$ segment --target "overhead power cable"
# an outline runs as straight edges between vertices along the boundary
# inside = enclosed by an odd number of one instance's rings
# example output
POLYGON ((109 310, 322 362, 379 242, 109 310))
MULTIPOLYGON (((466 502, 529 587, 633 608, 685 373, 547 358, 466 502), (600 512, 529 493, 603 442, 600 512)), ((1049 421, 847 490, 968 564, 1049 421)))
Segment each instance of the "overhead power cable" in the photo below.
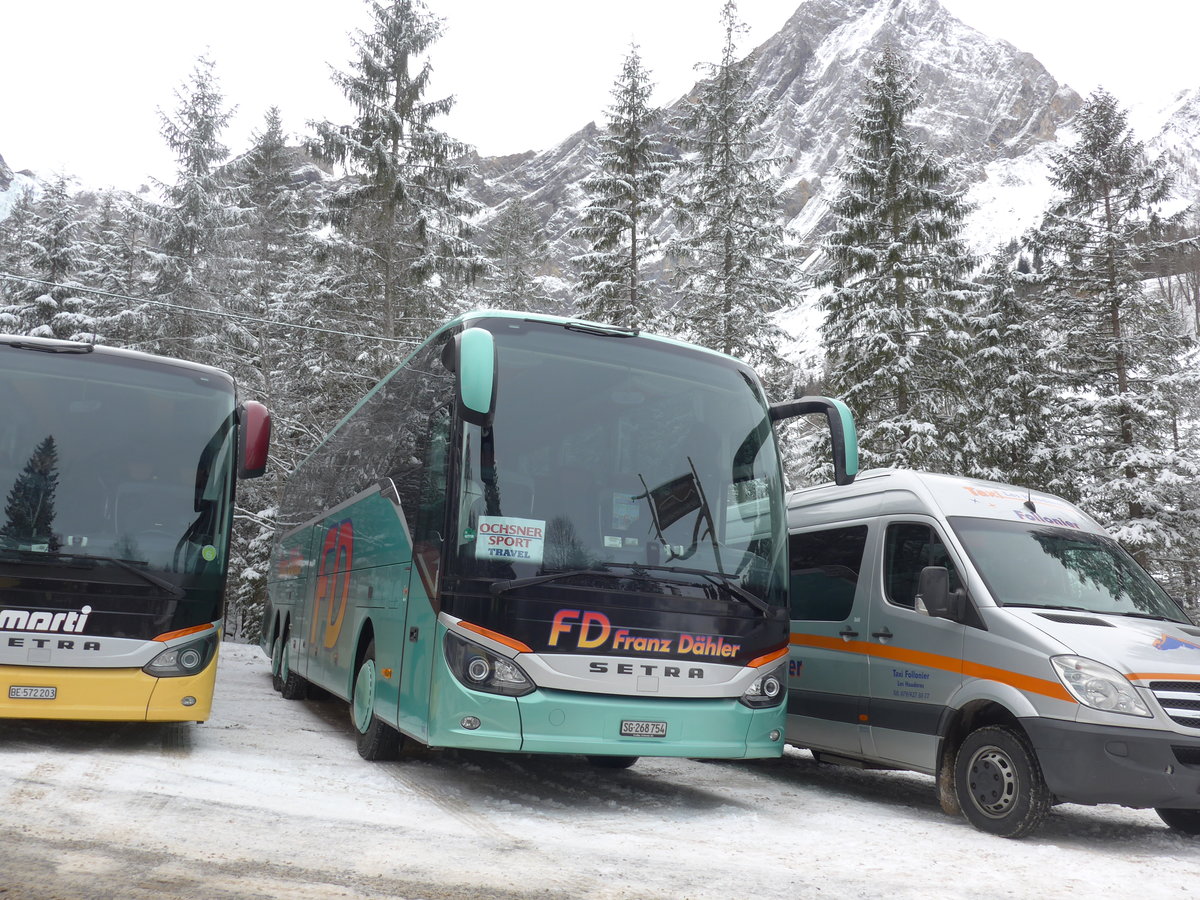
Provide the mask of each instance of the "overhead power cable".
POLYGON ((281 328, 297 329, 347 337, 410 345, 416 345, 416 341, 409 339, 402 339, 344 331, 294 323, 286 323, 238 313, 210 310, 146 298, 137 298, 119 293, 76 285, 62 285, 26 276, 0 271, 0 278, 53 288, 58 287, 65 288, 73 292, 80 292, 137 303, 142 303, 193 312, 198 314, 268 325, 281 328))

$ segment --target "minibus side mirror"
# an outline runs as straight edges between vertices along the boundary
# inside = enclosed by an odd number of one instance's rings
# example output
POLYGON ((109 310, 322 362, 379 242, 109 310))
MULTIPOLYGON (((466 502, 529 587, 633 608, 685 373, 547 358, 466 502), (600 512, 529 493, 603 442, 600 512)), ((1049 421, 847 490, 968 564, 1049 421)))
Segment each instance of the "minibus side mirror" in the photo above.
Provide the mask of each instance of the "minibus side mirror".
POLYGON ((238 436, 239 450, 238 479, 256 478, 263 475, 267 468, 271 431, 271 418, 266 406, 256 401, 245 401, 238 410, 239 431, 238 436))
POLYGON ((489 331, 481 328, 467 328, 455 336, 443 358, 447 368, 456 373, 458 414, 467 423, 483 426, 490 424, 493 415, 497 382, 497 360, 493 336, 489 331))
POLYGON ((965 609, 965 596, 962 590, 951 592, 949 588, 949 573, 947 567, 935 566, 927 566, 920 571, 916 599, 918 604, 924 607, 930 616, 959 622, 963 621, 965 609))
POLYGON ((847 406, 841 401, 821 396, 807 396, 795 400, 778 402, 769 406, 769 420, 774 423, 801 415, 812 414, 824 414, 829 424, 832 445, 835 483, 839 485, 850 485, 858 473, 858 457, 857 436, 853 416, 847 406))

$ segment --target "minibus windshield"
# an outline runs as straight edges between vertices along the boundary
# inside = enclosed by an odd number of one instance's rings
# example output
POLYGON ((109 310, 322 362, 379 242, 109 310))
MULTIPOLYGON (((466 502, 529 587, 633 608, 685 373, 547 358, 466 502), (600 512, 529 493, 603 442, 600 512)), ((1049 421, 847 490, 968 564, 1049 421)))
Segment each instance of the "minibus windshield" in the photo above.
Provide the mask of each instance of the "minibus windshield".
POLYGON ((949 521, 996 602, 1003 605, 1072 609, 1102 614, 1125 615, 1188 623, 1188 616, 1118 543, 1101 535, 1050 526, 967 517, 950 517, 949 521))

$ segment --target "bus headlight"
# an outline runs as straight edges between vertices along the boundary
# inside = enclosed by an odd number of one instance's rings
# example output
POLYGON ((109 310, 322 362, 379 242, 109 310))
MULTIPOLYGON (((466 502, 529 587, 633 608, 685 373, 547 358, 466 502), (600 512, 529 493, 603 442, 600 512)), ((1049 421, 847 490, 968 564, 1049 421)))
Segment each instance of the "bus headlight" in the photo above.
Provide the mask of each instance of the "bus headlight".
POLYGON ((212 659, 215 653, 217 642, 216 631, 203 638, 163 650, 141 669, 148 674, 157 677, 178 677, 195 675, 204 669, 212 659))
POLYGON ((786 693, 787 663, 785 663, 759 676, 750 686, 739 699, 742 704, 752 708, 767 708, 779 705, 785 700, 786 693))
POLYGON ((1152 713, 1127 679, 1113 668, 1090 659, 1076 656, 1056 656, 1052 661, 1062 682, 1075 699, 1085 706, 1105 711, 1145 717, 1150 717, 1152 713))
POLYGON ((515 662, 468 640, 453 632, 446 632, 444 645, 446 659, 451 671, 462 684, 474 690, 511 696, 521 696, 532 692, 536 688, 531 680, 515 662))

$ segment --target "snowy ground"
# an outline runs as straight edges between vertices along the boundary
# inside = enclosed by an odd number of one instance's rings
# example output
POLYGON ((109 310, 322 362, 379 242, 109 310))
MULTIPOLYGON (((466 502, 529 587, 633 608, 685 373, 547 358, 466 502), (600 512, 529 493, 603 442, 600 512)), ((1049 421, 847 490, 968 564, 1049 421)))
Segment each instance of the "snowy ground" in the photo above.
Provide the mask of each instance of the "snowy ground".
POLYGON ((213 717, 204 725, 168 726, 0 722, 0 900, 123 898, 431 898, 861 898, 1195 897, 1200 876, 1200 841, 1169 833, 1151 811, 1059 806, 1036 836, 1017 842, 987 836, 939 811, 930 778, 818 766, 807 753, 792 750, 783 760, 731 763, 644 759, 627 771, 597 770, 578 759, 442 751, 395 763, 368 763, 357 757, 344 706, 336 701, 287 702, 270 689, 266 661, 256 647, 224 645, 213 717))

